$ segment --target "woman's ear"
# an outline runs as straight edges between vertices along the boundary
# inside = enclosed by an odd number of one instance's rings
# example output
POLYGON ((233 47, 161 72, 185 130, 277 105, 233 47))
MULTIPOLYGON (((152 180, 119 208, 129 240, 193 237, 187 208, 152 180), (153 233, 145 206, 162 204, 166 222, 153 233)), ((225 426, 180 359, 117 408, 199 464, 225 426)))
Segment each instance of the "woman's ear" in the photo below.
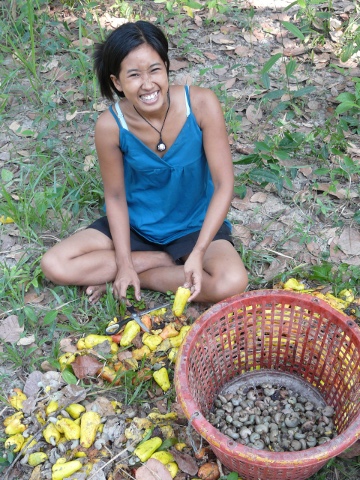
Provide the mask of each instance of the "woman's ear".
POLYGON ((121 84, 118 78, 114 75, 110 75, 110 78, 114 85, 117 91, 122 92, 122 89, 121 84))

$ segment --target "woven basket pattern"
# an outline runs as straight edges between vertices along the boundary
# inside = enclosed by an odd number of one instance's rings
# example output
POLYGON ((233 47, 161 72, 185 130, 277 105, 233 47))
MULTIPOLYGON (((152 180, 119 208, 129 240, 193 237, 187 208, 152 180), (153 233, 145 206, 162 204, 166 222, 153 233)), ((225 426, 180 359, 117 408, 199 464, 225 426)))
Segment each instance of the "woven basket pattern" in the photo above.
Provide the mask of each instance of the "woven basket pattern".
POLYGON ((181 348, 176 366, 175 381, 178 397, 187 417, 192 420, 193 427, 209 442, 218 458, 230 469, 237 472, 246 480, 305 480, 317 471, 331 458, 342 452, 360 437, 360 330, 352 320, 330 307, 323 301, 309 295, 282 291, 266 290, 239 295, 215 305, 197 320, 181 348), (339 436, 324 445, 298 452, 277 453, 268 451, 257 451, 230 440, 207 422, 204 418, 212 407, 215 397, 221 388, 239 374, 260 369, 269 369, 286 372, 302 378, 318 390, 327 404, 335 408, 335 422, 339 436))

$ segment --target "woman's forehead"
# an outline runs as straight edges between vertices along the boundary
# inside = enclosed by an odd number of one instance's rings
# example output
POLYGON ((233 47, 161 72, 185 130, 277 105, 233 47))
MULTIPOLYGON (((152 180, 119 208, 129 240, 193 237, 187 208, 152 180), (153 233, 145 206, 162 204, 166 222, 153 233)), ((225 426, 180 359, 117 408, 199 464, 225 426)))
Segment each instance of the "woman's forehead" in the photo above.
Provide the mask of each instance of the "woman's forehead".
POLYGON ((122 69, 126 69, 126 70, 135 68, 135 69, 139 68, 146 69, 151 68, 151 66, 155 64, 164 65, 164 63, 158 53, 154 48, 147 44, 142 44, 131 51, 123 60, 121 64, 122 69))

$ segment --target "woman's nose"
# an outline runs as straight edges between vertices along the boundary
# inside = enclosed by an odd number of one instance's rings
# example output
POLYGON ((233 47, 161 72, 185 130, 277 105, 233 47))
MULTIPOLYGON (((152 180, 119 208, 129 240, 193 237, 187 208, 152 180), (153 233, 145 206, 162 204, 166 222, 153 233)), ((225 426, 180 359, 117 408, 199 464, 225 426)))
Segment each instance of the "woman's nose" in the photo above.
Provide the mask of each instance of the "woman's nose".
POLYGON ((143 88, 144 86, 145 88, 153 85, 153 84, 150 73, 144 72, 142 75, 143 88))

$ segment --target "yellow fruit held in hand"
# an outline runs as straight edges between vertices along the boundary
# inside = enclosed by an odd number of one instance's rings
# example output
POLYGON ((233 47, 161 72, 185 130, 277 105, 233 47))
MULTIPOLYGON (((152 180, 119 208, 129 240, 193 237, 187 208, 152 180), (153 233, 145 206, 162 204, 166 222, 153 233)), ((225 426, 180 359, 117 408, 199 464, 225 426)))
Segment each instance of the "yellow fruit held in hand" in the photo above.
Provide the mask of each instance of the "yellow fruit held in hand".
POLYGON ((190 288, 186 288, 182 286, 179 286, 176 292, 174 301, 172 309, 173 313, 176 317, 180 317, 182 314, 185 308, 187 301, 191 294, 190 288))

